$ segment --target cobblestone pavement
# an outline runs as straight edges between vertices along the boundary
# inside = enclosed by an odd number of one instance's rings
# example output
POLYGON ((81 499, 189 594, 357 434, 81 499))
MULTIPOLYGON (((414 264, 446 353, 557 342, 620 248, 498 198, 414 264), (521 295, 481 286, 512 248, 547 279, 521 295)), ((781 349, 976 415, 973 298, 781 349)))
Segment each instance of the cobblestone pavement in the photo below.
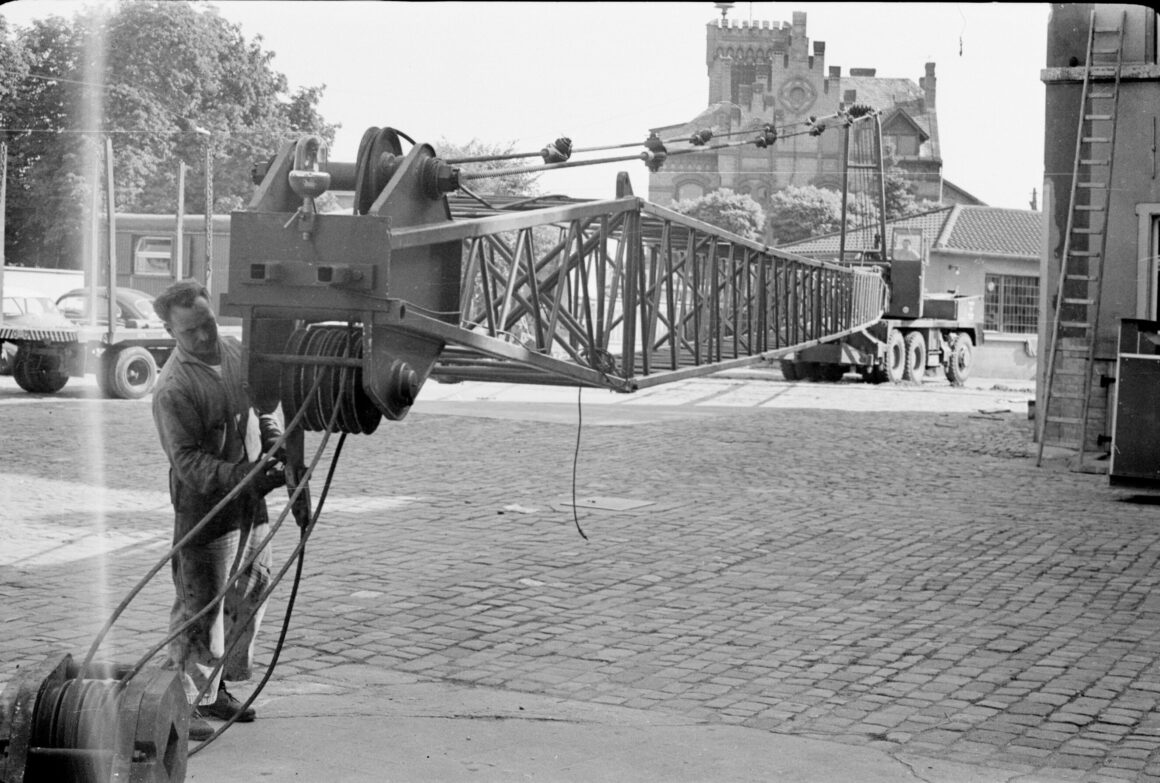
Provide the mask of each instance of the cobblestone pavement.
MULTIPOLYGON (((303 681, 355 662, 438 680, 636 708, 961 762, 1064 781, 1160 780, 1160 519, 1151 499, 1108 486, 1106 477, 1035 467, 1025 406, 940 411, 914 397, 916 411, 701 405, 712 393, 660 410, 636 402, 636 418, 586 405, 577 449, 576 404, 472 401, 456 390, 456 400, 420 405, 406 420, 345 442, 325 513, 309 545, 298 603, 276 678, 303 681), (578 520, 589 540, 579 536, 572 514, 573 470, 578 520)), ((4 461, 0 471, 0 683, 57 649, 82 654, 112 606, 166 550, 170 527, 165 474, 146 402, 30 397, 0 384, 4 461)), ((157 640, 172 588, 164 571, 128 609, 101 656, 131 663, 157 640)), ((268 616, 261 657, 269 659, 287 590, 281 590, 268 616)), ((281 559, 297 540, 289 525, 274 542, 281 559)), ((789 384, 757 381, 774 400, 789 384)))

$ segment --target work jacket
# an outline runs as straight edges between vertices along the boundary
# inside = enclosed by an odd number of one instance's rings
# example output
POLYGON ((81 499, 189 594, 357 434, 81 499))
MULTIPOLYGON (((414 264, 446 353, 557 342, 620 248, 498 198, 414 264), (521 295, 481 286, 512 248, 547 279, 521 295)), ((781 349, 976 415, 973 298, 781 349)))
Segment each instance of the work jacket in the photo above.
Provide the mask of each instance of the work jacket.
MULTIPOLYGON (((221 373, 178 346, 164 366, 153 393, 152 412, 162 446, 170 463, 169 486, 176 517, 175 541, 183 537, 236 485, 235 467, 248 461, 245 447, 247 430, 251 425, 251 403, 244 384, 240 342, 231 337, 220 337, 221 373)), ((193 543, 203 543, 248 524, 255 525, 266 521, 265 499, 244 490, 216 515, 193 539, 193 543)), ((278 403, 266 401, 259 408, 259 413, 271 413, 278 403)))

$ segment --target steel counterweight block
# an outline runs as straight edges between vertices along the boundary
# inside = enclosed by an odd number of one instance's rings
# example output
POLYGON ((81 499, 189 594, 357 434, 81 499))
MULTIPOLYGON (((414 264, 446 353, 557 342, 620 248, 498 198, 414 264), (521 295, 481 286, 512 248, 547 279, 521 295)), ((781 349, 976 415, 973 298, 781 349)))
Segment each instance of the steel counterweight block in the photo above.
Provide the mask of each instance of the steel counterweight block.
POLYGON ((314 214, 292 186, 296 145, 287 145, 271 163, 249 209, 231 215, 230 285, 222 313, 242 317, 248 382, 258 394, 277 388, 288 417, 306 403, 309 390, 318 387, 316 404, 307 404, 307 429, 324 429, 337 409, 336 430, 367 433, 377 426, 377 416, 403 419, 446 344, 438 335, 405 332, 392 328, 393 316, 411 309, 447 324, 459 323, 462 253, 459 240, 392 248, 392 232, 402 228, 451 223, 450 211, 438 185, 440 163, 429 145, 416 145, 404 156, 392 131, 372 129, 364 140, 358 165, 325 164, 335 175, 337 187, 356 187, 360 215, 314 214), (346 182, 350 172, 358 171, 357 182, 346 182))

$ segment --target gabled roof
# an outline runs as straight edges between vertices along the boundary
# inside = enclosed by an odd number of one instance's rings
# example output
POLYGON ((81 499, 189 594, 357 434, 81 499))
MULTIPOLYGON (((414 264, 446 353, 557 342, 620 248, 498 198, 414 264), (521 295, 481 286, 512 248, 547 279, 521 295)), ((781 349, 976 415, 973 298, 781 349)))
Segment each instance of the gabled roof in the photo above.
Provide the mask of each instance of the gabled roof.
POLYGON ((943 194, 941 201, 953 204, 965 204, 981 206, 987 206, 984 201, 944 177, 942 182, 943 194))
MULTIPOLYGON (((887 221, 887 234, 898 228, 915 229, 922 231, 925 245, 933 251, 959 252, 1013 258, 1036 259, 1040 256, 1043 214, 1035 211, 968 205, 954 205, 907 217, 887 221)), ((781 245, 777 247, 801 255, 832 259, 838 256, 840 235, 835 233, 781 245)), ((877 226, 858 229, 847 234, 846 250, 855 252, 874 248, 877 226)))
POLYGON ((901 107, 894 107, 886 112, 882 118, 881 123, 884 132, 887 131, 889 126, 897 119, 917 131, 921 141, 925 141, 930 138, 927 129, 918 123, 911 114, 901 107))
POLYGON ((992 255, 1025 258, 1039 258, 1042 249, 1043 215, 1037 211, 990 207, 956 205, 932 249, 937 250, 943 249, 992 255))

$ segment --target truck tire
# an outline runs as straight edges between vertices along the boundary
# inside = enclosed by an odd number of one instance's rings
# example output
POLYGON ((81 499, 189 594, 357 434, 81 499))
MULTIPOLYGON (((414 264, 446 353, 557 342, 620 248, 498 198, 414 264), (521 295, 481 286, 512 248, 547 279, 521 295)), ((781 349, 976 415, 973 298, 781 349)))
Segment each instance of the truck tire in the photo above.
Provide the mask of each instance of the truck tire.
POLYGON ((926 369, 927 354, 926 341, 922 333, 917 331, 908 333, 904 338, 905 354, 905 363, 903 371, 903 379, 918 384, 922 383, 926 369))
POLYGON ((946 369, 946 376, 951 385, 957 387, 963 386, 969 375, 973 357, 973 341, 970 335, 966 333, 961 333, 954 339, 946 369))
POLYGON ((52 394, 66 386, 68 374, 59 369, 60 362, 42 353, 34 353, 23 347, 17 351, 13 366, 13 376, 20 388, 30 393, 52 394))
POLYGON ((779 362, 781 372, 785 381, 796 381, 801 378, 796 361, 790 359, 782 358, 779 362))
POLYGON ((905 339, 902 333, 896 329, 891 329, 887 338, 885 364, 887 381, 897 385, 903 381, 907 363, 907 353, 905 345, 905 339))
POLYGON ((152 355, 144 348, 137 346, 130 346, 115 352, 107 361, 107 384, 112 397, 124 399, 138 399, 151 392, 156 381, 158 370, 152 355))

